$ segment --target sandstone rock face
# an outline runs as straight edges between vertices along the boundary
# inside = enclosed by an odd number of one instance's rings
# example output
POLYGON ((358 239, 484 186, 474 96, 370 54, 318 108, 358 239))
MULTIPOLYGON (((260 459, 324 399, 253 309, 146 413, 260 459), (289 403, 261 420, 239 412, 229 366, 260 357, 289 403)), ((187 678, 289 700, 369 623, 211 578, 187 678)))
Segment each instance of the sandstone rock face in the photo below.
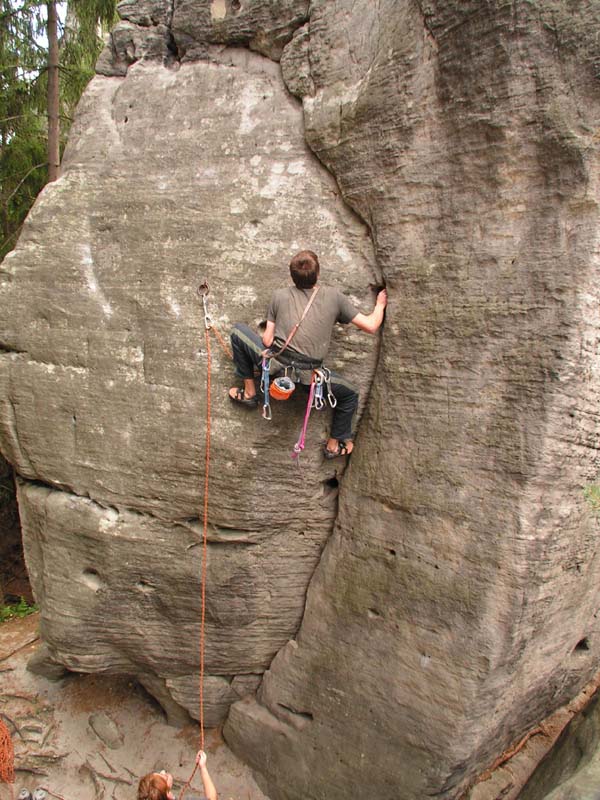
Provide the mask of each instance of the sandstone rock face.
MULTIPOLYGON (((53 674, 58 663, 72 670, 122 672, 134 675, 161 700, 173 721, 181 708, 198 717, 202 505, 206 424, 207 346, 197 285, 208 280, 210 312, 223 335, 239 319, 255 326, 264 318, 271 291, 289 281, 288 258, 302 246, 318 250, 330 281, 340 286, 366 311, 374 301, 368 285, 377 280, 368 230, 342 202, 335 182, 305 146, 300 104, 285 91, 277 64, 245 49, 215 53, 214 61, 184 64, 177 70, 149 61, 132 65, 125 78, 97 77, 81 102, 60 180, 43 190, 16 250, 2 263, 2 450, 20 475, 19 498, 31 582, 42 606, 42 627, 53 674)), ((231 364, 212 337, 212 429, 205 701, 207 726, 221 723, 231 702, 252 693, 276 652, 296 633, 303 612, 306 589, 336 516, 338 463, 324 464, 319 450, 328 426, 327 412, 312 417, 307 448, 299 469, 289 456, 301 429, 304 401, 299 397, 273 409, 272 424, 231 405, 226 395, 235 378, 231 364)), ((331 361, 361 385, 366 399, 376 356, 377 339, 341 329, 331 361)))
MULTIPOLYGON (((598 160, 599 86, 592 69, 596 55, 589 48, 577 58, 566 4, 342 2, 312 2, 310 20, 285 50, 281 62, 287 85, 303 100, 307 141, 337 178, 345 198, 369 223, 391 298, 377 376, 351 468, 345 476, 336 526, 311 585, 300 635, 280 651, 266 675, 257 702, 235 705, 226 729, 228 740, 253 758, 276 798, 370 796, 382 800, 431 796, 456 797, 472 777, 591 676, 599 661, 597 524, 587 509, 583 492, 598 472, 598 160)), ((593 25, 598 10, 586 3, 582 11, 593 25)))
POLYGON ((224 395, 232 370, 217 350, 208 598, 207 664, 210 722, 219 721, 234 698, 225 730, 228 742, 257 769, 272 800, 342 800, 355 795, 384 800, 458 797, 480 770, 586 682, 600 662, 598 525, 584 498, 598 474, 598 179, 600 108, 595 4, 583 2, 575 19, 568 3, 332 0, 287 3, 235 0, 126 1, 120 5, 122 18, 79 111, 61 179, 42 193, 15 252, 1 266, 2 285, 2 450, 21 476, 19 492, 30 568, 43 609, 44 635, 52 661, 72 669, 128 671, 167 703, 197 715, 199 547, 206 346, 194 286, 207 276, 221 329, 237 319, 258 321, 292 251, 308 245, 320 252, 334 279, 358 300, 382 274, 391 296, 380 352, 363 336, 347 331, 337 342, 341 365, 367 392, 378 355, 378 367, 337 510, 332 471, 315 449, 326 423, 315 424, 305 472, 290 471, 288 449, 302 412, 298 402, 270 426, 227 407, 224 395), (307 152, 303 137, 332 176, 307 152), (368 224, 370 239, 348 205, 368 224))
POLYGON ((600 695, 597 695, 582 715, 575 719, 564 732, 554 749, 539 766, 526 786, 519 796, 519 800, 589 800, 598 794, 600 783, 600 695))

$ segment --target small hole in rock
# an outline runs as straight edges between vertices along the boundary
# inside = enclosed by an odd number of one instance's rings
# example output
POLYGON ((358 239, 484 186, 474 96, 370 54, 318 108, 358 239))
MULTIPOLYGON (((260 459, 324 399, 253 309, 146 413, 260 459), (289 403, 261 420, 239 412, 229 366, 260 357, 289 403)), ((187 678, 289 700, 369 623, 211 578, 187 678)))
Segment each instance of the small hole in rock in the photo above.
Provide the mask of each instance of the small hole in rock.
POLYGON ((339 483, 338 479, 334 476, 334 477, 327 479, 323 482, 323 496, 325 497, 329 496, 334 493, 336 493, 339 487, 339 483))
POLYGON ((590 650, 590 644, 589 640, 586 636, 578 642, 574 649, 574 652, 584 652, 590 650))
POLYGON ((149 594, 154 592, 154 587, 150 584, 142 580, 141 580, 136 584, 136 588, 145 594, 149 594))
POLYGON ((231 10, 234 14, 235 13, 239 12, 241 8, 241 0, 231 0, 231 10))
POLYGON ((124 123, 127 123, 128 122, 128 118, 129 117, 125 116, 124 121, 124 123))
POLYGON ((100 578, 99 573, 94 569, 90 568, 83 571, 82 575, 83 581, 90 589, 96 592, 102 587, 102 582, 100 578))
POLYGON ((392 549, 388 549, 388 553, 393 556, 396 556, 396 550, 391 548, 392 549))

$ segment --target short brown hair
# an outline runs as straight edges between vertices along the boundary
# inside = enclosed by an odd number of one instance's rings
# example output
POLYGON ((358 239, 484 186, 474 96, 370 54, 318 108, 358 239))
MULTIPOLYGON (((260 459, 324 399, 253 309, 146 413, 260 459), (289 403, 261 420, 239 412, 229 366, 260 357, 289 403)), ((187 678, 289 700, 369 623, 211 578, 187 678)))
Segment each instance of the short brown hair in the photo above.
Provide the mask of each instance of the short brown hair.
POLYGON ((168 800, 168 785, 166 779, 162 776, 156 773, 150 773, 141 778, 138 787, 138 800, 168 800))
POLYGON ((296 287, 300 289, 305 289, 312 288, 316 283, 319 276, 320 267, 317 255, 313 251, 307 250, 303 250, 296 254, 292 259, 290 263, 290 273, 296 287))

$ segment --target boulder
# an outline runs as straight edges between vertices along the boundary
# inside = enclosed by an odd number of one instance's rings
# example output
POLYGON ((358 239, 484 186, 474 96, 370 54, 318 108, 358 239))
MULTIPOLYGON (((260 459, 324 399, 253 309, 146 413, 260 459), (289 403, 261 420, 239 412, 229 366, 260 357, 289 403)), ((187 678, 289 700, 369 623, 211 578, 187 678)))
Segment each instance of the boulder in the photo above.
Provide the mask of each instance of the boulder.
POLYGON ((519 796, 519 800, 578 800, 588 800, 597 794, 600 783, 600 696, 598 693, 582 714, 572 721, 559 740, 555 747, 540 764, 519 796))
MULTIPOLYGON (((80 104, 59 180, 45 188, 30 215, 18 246, 2 264, 1 446, 18 473, 23 537, 33 590, 42 607, 41 633, 56 662, 71 670, 134 674, 167 707, 170 720, 182 719, 171 704, 198 718, 198 703, 203 494, 208 417, 206 380, 211 377, 210 503, 208 516, 205 716, 207 724, 218 726, 232 701, 253 691, 277 651, 297 632, 304 608, 306 589, 332 527, 338 503, 335 484, 344 464, 323 461, 320 451, 329 424, 328 413, 313 414, 300 466, 290 457, 302 425, 306 394, 273 408, 272 423, 231 404, 226 393, 236 380, 231 363, 212 333, 207 341, 198 284, 209 281, 208 307, 217 330, 226 338, 234 321, 247 322, 259 330, 272 290, 289 282, 289 257, 305 246, 319 251, 326 280, 343 288, 363 311, 373 306, 370 284, 379 282, 367 229, 343 203, 335 182, 305 146, 300 104, 285 91, 278 65, 245 49, 215 53, 215 61, 184 64, 176 71, 152 60, 132 64, 124 78, 97 76, 80 104)), ((377 338, 340 328, 329 362, 361 386, 365 404, 377 356, 377 338)))
POLYGON ((366 796, 384 800, 460 796, 464 787, 548 713, 573 696, 599 667, 600 655, 597 526, 585 494, 598 475, 598 139, 600 88, 596 75, 599 50, 584 29, 597 30, 598 9, 586 2, 574 18, 565 3, 340 2, 312 2, 309 22, 297 32, 280 59, 289 90, 303 100, 306 137, 312 149, 336 177, 346 201, 369 223, 390 296, 379 366, 349 471, 344 476, 335 528, 310 585, 301 630, 274 658, 256 699, 234 705, 225 730, 226 738, 264 777, 271 797, 280 800, 366 796))
POLYGON ((600 569, 595 512, 588 502, 598 471, 598 195, 600 110, 598 8, 586 0, 574 15, 568 2, 329 0, 285 3, 256 0, 180 0, 170 7, 144 1, 120 5, 124 17, 78 110, 60 179, 42 191, 15 250, 0 266, 0 448, 17 471, 27 559, 42 612, 42 634, 57 661, 70 669, 137 673, 167 701, 197 717, 200 555, 208 348, 196 286, 207 279, 211 314, 223 332, 239 319, 257 326, 293 252, 307 246, 321 254, 325 276, 370 311, 369 284, 385 280, 391 298, 380 344, 351 329, 338 334, 331 361, 361 386, 364 412, 349 470, 322 461, 318 451, 327 421, 316 417, 299 473, 288 457, 303 415, 298 396, 270 424, 230 406, 225 393, 234 378, 226 357, 213 343, 206 651, 207 715, 220 721, 233 698, 224 736, 260 774, 271 800, 343 800, 355 794, 385 800, 458 797, 496 758, 587 683, 600 664, 600 569))

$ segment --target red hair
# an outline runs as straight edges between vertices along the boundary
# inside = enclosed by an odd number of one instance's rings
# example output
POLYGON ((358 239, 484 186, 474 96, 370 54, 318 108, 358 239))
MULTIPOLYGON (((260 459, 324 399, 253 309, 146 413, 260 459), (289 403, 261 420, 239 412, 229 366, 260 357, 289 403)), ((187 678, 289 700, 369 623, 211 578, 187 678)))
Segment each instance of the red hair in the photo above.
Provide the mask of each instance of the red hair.
POLYGON ((168 794, 169 790, 167 781, 162 775, 155 773, 150 773, 140 779, 138 787, 138 800, 168 800, 168 794))

